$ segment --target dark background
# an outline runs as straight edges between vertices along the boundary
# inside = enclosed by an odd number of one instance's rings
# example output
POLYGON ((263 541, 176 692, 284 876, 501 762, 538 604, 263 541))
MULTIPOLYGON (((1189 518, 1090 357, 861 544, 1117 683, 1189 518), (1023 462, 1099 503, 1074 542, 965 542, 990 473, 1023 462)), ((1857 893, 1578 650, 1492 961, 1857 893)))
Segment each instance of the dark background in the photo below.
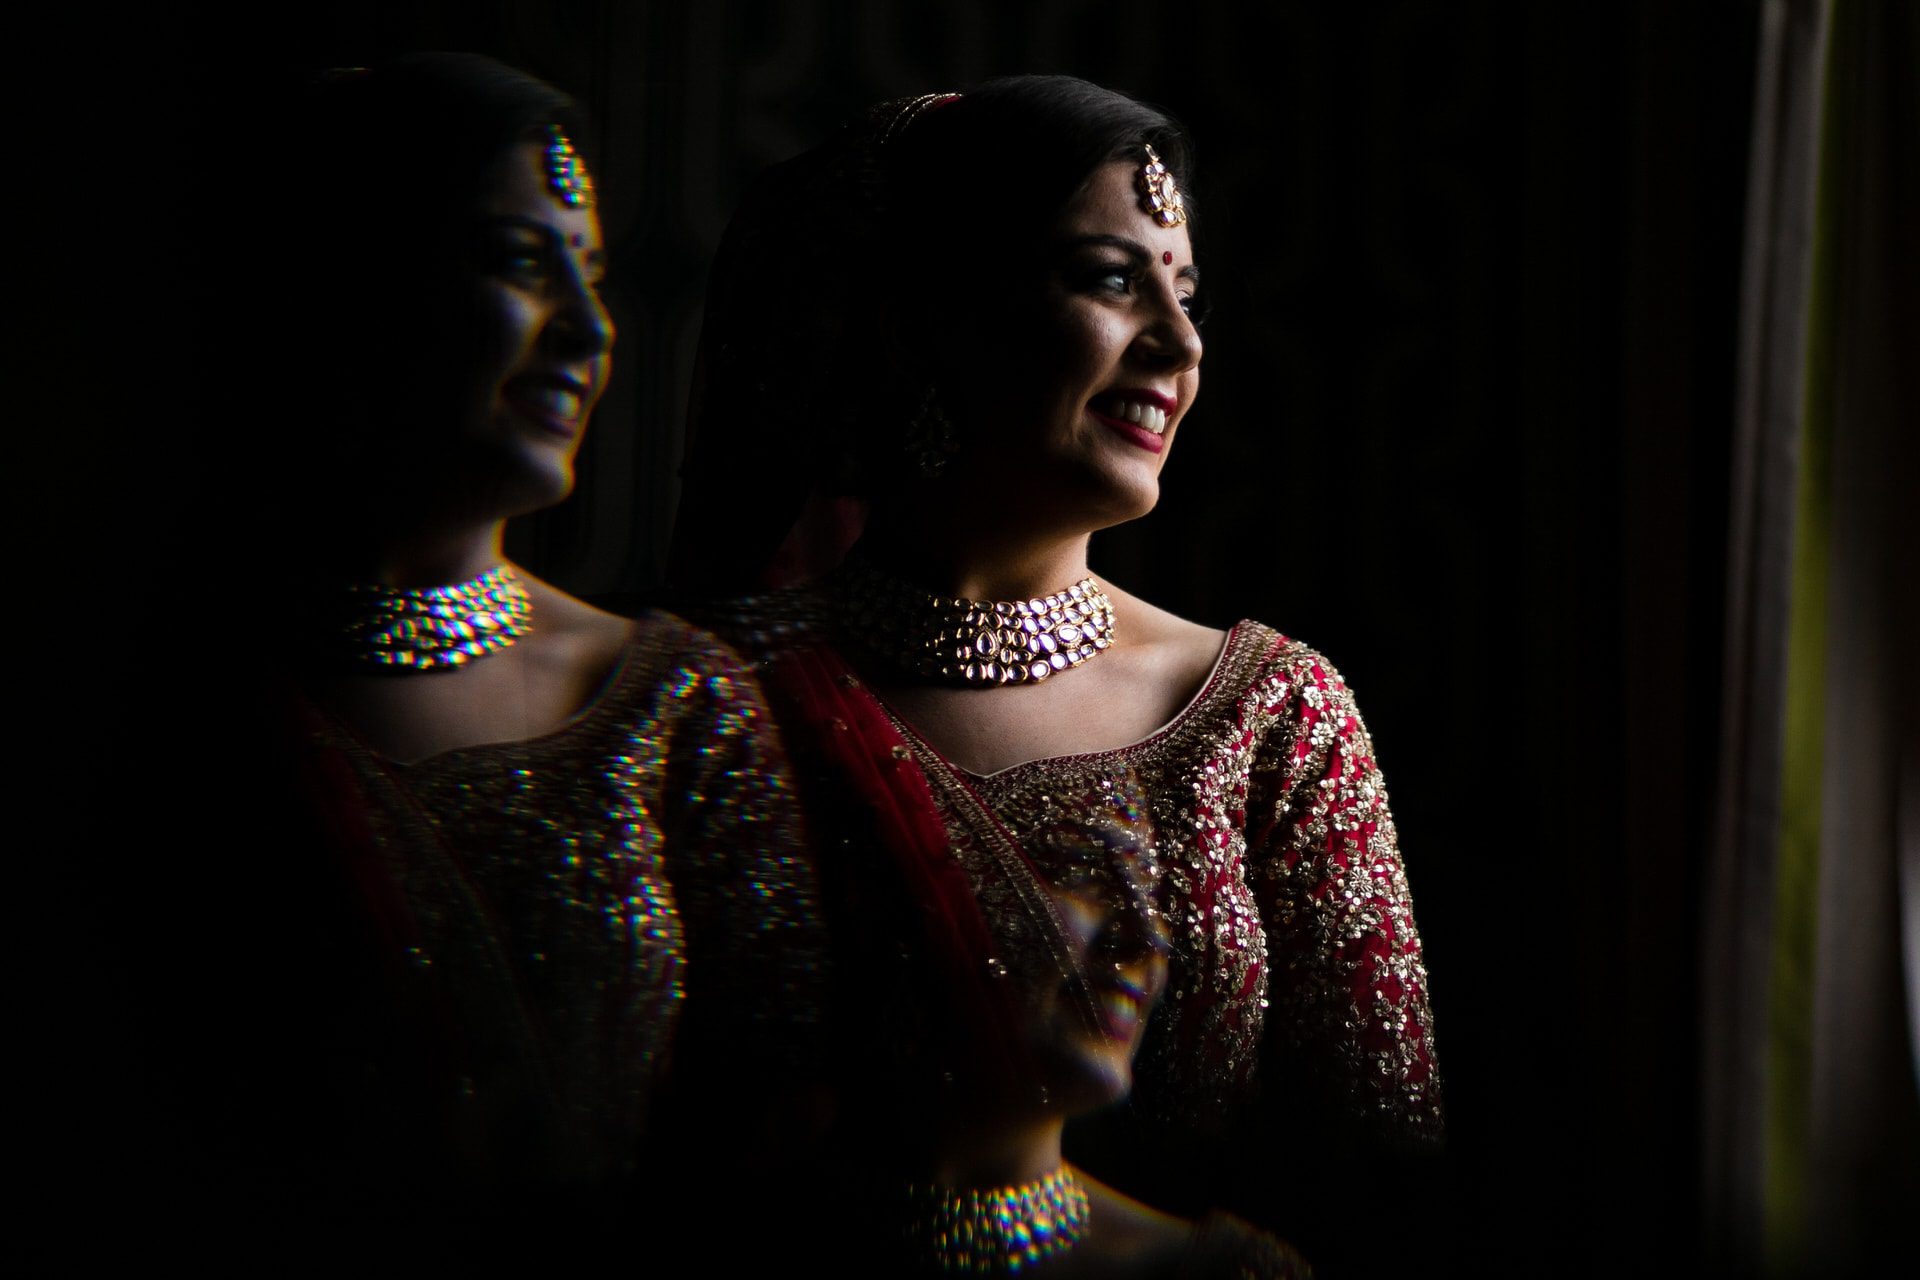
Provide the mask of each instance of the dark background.
MULTIPOLYGON (((575 499, 515 532, 517 555, 586 596, 643 595, 658 583, 671 524, 685 400, 709 260, 736 199, 758 168, 806 148, 867 102, 1020 71, 1075 73, 1165 106, 1194 131, 1210 318, 1203 395, 1183 429, 1154 516, 1095 540, 1094 567, 1138 593, 1209 624, 1256 616, 1330 653, 1359 693, 1384 764, 1423 928, 1451 1114, 1450 1205, 1437 1238, 1399 1239, 1391 1197, 1380 1206, 1381 1242, 1411 1268, 1591 1275, 1693 1250, 1697 1209, 1699 922, 1715 763, 1734 326, 1755 31, 1749 5, 1408 3, 616 3, 612 0, 420 1, 213 8, 169 22, 128 74, 134 91, 93 162, 132 177, 101 215, 100 252, 135 263, 135 305, 110 335, 130 403, 219 395, 221 335, 271 283, 272 263, 219 261, 220 221, 272 215, 246 206, 248 86, 297 68, 360 64, 421 47, 478 49, 547 78, 583 98, 601 125, 595 162, 609 244, 619 371, 587 443, 575 499), (169 157, 231 148, 228 187, 180 183, 169 157)), ((182 431, 128 434, 108 498, 120 524, 163 535, 219 469, 195 455, 191 422, 182 431)), ((982 225, 1021 215, 1015 193, 981 200, 982 225)), ((993 288, 985 266, 941 273, 952 287, 993 288)), ((274 449, 272 404, 250 448, 274 449)))

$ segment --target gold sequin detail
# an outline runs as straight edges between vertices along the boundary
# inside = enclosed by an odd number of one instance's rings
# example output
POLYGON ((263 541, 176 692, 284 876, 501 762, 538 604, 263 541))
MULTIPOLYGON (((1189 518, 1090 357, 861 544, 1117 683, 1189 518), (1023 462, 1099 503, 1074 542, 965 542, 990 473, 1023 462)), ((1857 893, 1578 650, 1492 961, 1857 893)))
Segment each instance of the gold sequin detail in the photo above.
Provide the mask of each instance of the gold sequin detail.
MULTIPOLYGON (((1257 622, 1235 626, 1208 685, 1172 723, 1140 743, 1109 751, 1032 761, 986 777, 961 774, 897 720, 941 799, 966 791, 983 799, 1015 842, 1044 844, 1069 805, 1102 795, 1143 791, 1163 880, 1160 893, 1174 945, 1170 980, 1136 1064, 1135 1107, 1172 1119, 1212 1119, 1252 1090, 1256 1072, 1315 1082, 1367 1126, 1414 1141, 1439 1138, 1443 1117, 1425 969, 1385 787, 1369 737, 1345 682, 1325 657, 1257 622)), ((791 590, 734 602, 708 618, 751 655, 826 640, 828 615, 817 596, 791 590)), ((947 807, 948 826, 964 862, 978 836, 947 807)), ((1023 923, 1017 918, 993 922, 996 934, 1023 923)))
POLYGON ((1254 622, 1235 627, 1208 687, 1174 722, 1143 742, 1112 751, 1035 761, 972 782, 1020 838, 1047 796, 1145 782, 1164 870, 1175 953, 1169 987, 1137 1066, 1138 1101, 1168 1115, 1204 1114, 1250 1087, 1257 1066, 1268 1021, 1283 1029, 1265 1047, 1298 1057, 1305 1072, 1347 1098, 1357 1115, 1409 1136, 1437 1136, 1441 1124, 1427 979, 1385 790, 1368 735, 1343 680, 1323 656, 1254 622))
POLYGON ((791 785, 759 690, 734 655, 711 637, 666 614, 643 619, 606 691, 561 731, 527 741, 461 748, 406 767, 384 761, 340 734, 370 800, 376 838, 422 932, 411 966, 452 1000, 478 1072, 461 1090, 487 1107, 491 1095, 547 1115, 528 1157, 576 1178, 629 1160, 684 1000, 718 1002, 764 1054, 803 1053, 819 1016, 824 949, 810 868, 801 853, 791 785))

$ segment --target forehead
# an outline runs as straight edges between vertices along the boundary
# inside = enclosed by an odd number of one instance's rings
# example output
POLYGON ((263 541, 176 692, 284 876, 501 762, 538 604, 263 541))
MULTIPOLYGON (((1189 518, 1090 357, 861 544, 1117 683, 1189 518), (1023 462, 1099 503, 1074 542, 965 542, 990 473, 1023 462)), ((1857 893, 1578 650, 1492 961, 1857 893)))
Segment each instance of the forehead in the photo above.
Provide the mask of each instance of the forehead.
POLYGON ((568 205, 551 183, 545 145, 538 141, 525 141, 504 152, 494 161, 484 182, 479 211, 486 216, 501 216, 531 219, 552 227, 567 243, 576 248, 598 248, 601 242, 600 223, 592 205, 568 205))
POLYGON ((1144 205, 1139 180, 1142 163, 1119 159, 1101 165, 1062 210, 1061 232, 1070 235, 1115 235, 1141 242, 1155 255, 1171 250, 1177 260, 1191 258, 1191 244, 1185 223, 1171 227, 1161 226, 1144 205))

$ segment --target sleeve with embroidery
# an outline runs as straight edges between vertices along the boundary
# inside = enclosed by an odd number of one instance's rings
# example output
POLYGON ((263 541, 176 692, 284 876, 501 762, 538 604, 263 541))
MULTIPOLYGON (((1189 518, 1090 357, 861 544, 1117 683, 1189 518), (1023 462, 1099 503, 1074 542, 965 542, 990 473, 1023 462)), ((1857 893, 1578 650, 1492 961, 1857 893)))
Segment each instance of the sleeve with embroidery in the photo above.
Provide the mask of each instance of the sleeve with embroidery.
POLYGON ((1263 1073, 1274 1071, 1313 1101, 1342 1110, 1381 1137, 1420 1144, 1439 1141, 1443 1128, 1440 1082, 1435 1063, 1427 975, 1386 791, 1373 746, 1348 687, 1330 663, 1310 650, 1298 649, 1285 659, 1286 677, 1275 689, 1285 702, 1255 760, 1249 795, 1248 847, 1254 889, 1266 930, 1269 1003, 1263 1073))
POLYGON ((826 947, 813 868, 806 852, 791 778, 770 712, 753 677, 730 652, 715 646, 685 666, 669 684, 669 694, 688 706, 671 749, 660 806, 667 817, 667 858, 688 934, 688 1033, 728 1043, 737 1054, 752 1044, 790 1068, 815 1061, 820 1050, 826 947))

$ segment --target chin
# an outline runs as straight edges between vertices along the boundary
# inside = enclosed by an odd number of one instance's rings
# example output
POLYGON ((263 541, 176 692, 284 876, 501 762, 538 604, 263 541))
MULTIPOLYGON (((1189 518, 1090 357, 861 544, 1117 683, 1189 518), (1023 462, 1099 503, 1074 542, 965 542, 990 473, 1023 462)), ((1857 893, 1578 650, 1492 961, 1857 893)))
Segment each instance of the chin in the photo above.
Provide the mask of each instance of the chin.
POLYGON ((1069 1116, 1085 1114, 1104 1109, 1124 1101, 1132 1091, 1132 1079, 1130 1071, 1113 1074, 1103 1072, 1083 1077, 1059 1092, 1063 1107, 1069 1116))
POLYGON ((528 487, 525 498, 519 506, 517 514, 527 515, 559 505, 571 495, 574 485, 571 473, 563 478, 551 478, 549 483, 528 487))
POLYGON ((503 505, 509 515, 525 515, 554 506, 565 500, 575 488, 576 476, 571 450, 563 454, 537 446, 515 451, 505 459, 499 487, 503 505))
POLYGON ((1128 507, 1123 520, 1139 519, 1151 513, 1157 506, 1160 495, 1160 489, 1157 481, 1134 495, 1134 500, 1128 507))
POLYGON ((1126 472, 1102 467, 1098 470, 1082 472, 1070 482, 1080 492, 1074 506, 1087 512, 1087 526, 1093 529, 1108 528, 1138 519, 1150 513, 1158 503, 1160 492, 1157 474, 1140 475, 1136 469, 1126 472))
POLYGON ((1099 1110, 1124 1100, 1132 1092, 1131 1048, 1102 1038, 1082 1043, 1056 1064, 1049 1087, 1050 1094, 1062 1111, 1070 1116, 1099 1110))
POLYGON ((1107 505, 1099 528, 1109 528, 1137 520, 1151 513, 1157 505, 1160 492, 1156 483, 1151 488, 1122 495, 1117 493, 1107 505))

